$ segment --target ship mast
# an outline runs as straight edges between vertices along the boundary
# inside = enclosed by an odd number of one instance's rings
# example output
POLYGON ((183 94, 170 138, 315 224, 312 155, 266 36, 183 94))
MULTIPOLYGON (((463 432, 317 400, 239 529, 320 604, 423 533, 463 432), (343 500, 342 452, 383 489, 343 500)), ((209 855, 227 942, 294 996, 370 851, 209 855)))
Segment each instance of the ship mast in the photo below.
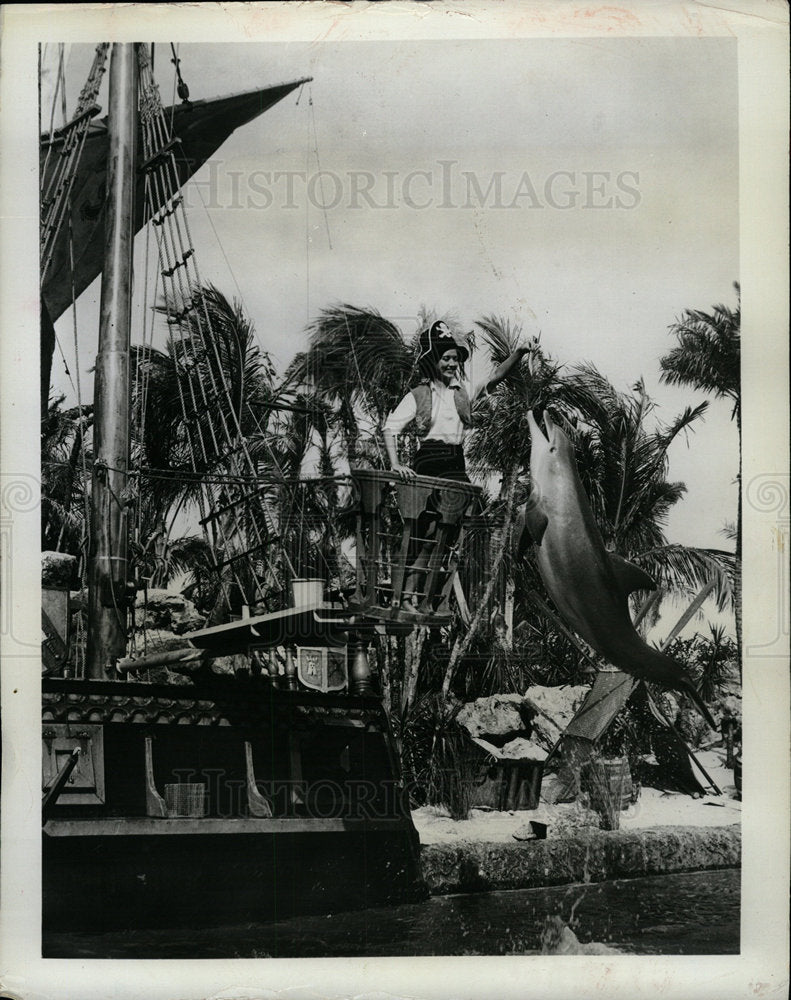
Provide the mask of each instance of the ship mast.
POLYGON ((103 276, 102 280, 99 341, 95 372, 94 409, 94 462, 91 489, 91 513, 88 570, 88 620, 87 677, 98 679, 109 677, 118 658, 125 656, 127 623, 127 522, 125 502, 129 459, 129 363, 134 222, 135 159, 137 132, 137 57, 135 43, 114 44, 112 48, 109 79, 108 162, 103 276))

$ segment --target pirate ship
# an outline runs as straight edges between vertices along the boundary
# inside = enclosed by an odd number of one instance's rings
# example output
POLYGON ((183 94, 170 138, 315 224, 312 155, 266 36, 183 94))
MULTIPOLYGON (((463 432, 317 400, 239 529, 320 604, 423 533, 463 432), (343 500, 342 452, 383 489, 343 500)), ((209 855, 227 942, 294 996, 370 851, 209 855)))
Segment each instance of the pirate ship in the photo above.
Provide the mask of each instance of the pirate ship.
POLYGON ((447 621, 456 560, 475 487, 424 477, 407 487, 382 471, 350 470, 351 510, 355 524, 355 586, 330 593, 321 575, 302 580, 287 554, 275 565, 270 555, 283 526, 273 496, 285 485, 264 480, 219 360, 182 194, 183 185, 235 128, 245 125, 306 82, 301 80, 222 100, 190 102, 173 52, 182 104, 163 108, 146 45, 101 44, 72 119, 41 139, 41 233, 42 387, 47 395, 54 322, 99 273, 103 282, 95 382, 87 579, 87 649, 82 670, 69 661, 69 585, 45 586, 43 613, 43 930, 132 928, 228 922, 368 906, 422 895, 417 840, 394 744, 367 652, 373 636, 447 621), (181 398, 184 452, 191 460, 202 527, 212 535, 215 570, 237 613, 184 636, 180 648, 146 656, 128 655, 129 607, 139 582, 129 548, 136 488, 147 471, 130 465, 130 356, 130 316, 133 236, 146 226, 154 233, 158 255, 158 279, 181 398), (99 81, 109 65, 109 114, 99 121, 99 81), (417 536, 428 509, 433 526, 430 538, 417 536), (403 600, 407 575, 412 599, 403 600))

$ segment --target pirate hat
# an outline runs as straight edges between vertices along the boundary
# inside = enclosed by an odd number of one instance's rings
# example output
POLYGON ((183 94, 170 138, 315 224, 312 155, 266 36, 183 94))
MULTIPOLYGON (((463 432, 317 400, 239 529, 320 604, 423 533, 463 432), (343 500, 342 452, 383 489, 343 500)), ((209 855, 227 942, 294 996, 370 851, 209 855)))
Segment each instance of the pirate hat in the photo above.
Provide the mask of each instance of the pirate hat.
POLYGON ((421 356, 430 355, 438 357, 448 350, 455 348, 458 352, 460 363, 464 363, 470 356, 470 349, 461 339, 453 335, 447 325, 442 321, 436 321, 427 329, 422 331, 419 339, 421 356))

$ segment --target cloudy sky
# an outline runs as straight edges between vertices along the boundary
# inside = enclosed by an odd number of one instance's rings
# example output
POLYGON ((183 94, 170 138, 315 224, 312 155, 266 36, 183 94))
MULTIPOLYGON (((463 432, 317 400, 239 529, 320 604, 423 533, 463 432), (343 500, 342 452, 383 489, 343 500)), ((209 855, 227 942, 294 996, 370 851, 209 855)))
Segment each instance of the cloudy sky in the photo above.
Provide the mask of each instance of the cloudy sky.
MULTIPOLYGON (((522 323, 526 336, 540 332, 545 349, 564 362, 591 361, 624 391, 642 377, 657 404, 656 418, 667 421, 701 395, 660 385, 658 359, 672 344, 667 327, 687 308, 736 303, 732 283, 738 279, 738 130, 735 38, 639 38, 200 44, 180 45, 181 70, 194 101, 310 76, 313 82, 231 136, 185 191, 202 278, 243 301, 264 346, 282 366, 304 345, 304 326, 327 304, 343 301, 378 309, 411 336, 421 304, 471 325, 483 314, 500 314, 522 323)), ((670 476, 688 483, 688 497, 672 515, 670 540, 722 547, 721 526, 736 515, 737 438, 727 403, 718 401, 689 441, 673 444, 670 476)), ((97 281, 78 302, 83 392, 88 392, 95 349, 99 289, 97 281)), ((93 48, 73 45, 68 52, 67 83, 75 96, 85 77, 93 48)), ((158 45, 155 63, 164 103, 171 103, 173 76, 169 47, 158 45)), ((57 324, 63 351, 74 369, 70 314, 57 324)), ((135 288, 143 288, 144 240, 138 236, 135 288)), ((72 391, 57 355, 52 380, 62 392, 72 391)), ((132 336, 139 339, 144 312, 138 294, 132 336)), ((488 364, 484 349, 476 354, 476 374, 488 364)))

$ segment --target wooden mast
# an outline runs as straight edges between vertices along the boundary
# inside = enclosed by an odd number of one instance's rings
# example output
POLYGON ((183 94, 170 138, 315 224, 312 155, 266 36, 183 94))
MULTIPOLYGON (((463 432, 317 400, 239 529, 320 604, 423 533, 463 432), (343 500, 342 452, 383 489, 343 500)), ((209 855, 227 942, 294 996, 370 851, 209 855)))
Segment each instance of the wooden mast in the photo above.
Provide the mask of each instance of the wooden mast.
POLYGON ((94 678, 110 677, 116 661, 126 653, 127 609, 127 522, 125 502, 129 456, 129 361, 134 224, 135 152, 137 133, 137 61, 136 44, 115 44, 112 48, 109 78, 108 161, 104 255, 105 262, 102 280, 99 342, 95 373, 94 463, 91 490, 91 515, 88 572, 88 618, 87 677, 94 678))

